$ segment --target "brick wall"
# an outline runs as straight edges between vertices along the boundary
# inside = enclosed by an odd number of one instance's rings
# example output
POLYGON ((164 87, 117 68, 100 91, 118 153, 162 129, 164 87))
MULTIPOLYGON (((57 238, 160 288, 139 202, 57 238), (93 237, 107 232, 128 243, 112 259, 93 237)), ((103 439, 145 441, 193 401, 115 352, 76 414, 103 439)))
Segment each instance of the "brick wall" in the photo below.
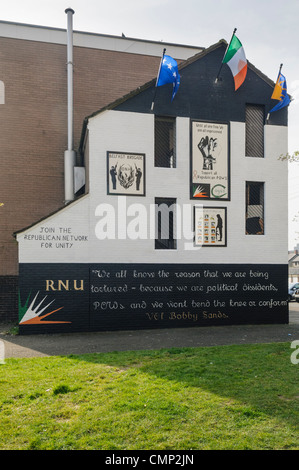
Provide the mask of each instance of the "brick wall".
MULTIPOLYGON (((63 166, 64 152, 67 148, 67 55, 66 46, 55 44, 6 38, 0 38, 0 80, 5 84, 5 104, 0 105, 1 121, 0 144, 0 203, 4 204, 0 209, 0 290, 7 291, 8 285, 12 285, 11 296, 14 296, 15 286, 6 282, 5 276, 9 282, 18 274, 18 263, 17 244, 12 233, 28 226, 64 205, 64 185, 63 166)), ((83 119, 99 109, 155 77, 158 69, 160 58, 156 57, 86 48, 74 47, 74 145, 76 150, 80 140, 83 119)), ((3 302, 7 302, 7 295, 0 299, 0 321, 3 302)))

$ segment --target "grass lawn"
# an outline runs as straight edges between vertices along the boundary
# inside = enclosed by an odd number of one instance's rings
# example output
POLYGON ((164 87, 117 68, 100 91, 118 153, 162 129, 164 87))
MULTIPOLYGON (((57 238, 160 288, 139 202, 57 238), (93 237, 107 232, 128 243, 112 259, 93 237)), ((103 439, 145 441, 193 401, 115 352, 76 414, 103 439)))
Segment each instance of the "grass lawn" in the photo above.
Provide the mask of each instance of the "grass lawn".
POLYGON ((292 351, 288 342, 271 344, 172 349, 154 351, 122 352, 59 357, 24 359, 8 359, 0 367, 0 450, 6 450, 70 450, 74 449, 90 450, 213 450, 222 449, 243 450, 248 449, 272 450, 276 449, 299 450, 298 424, 299 420, 299 365, 292 364, 290 358, 292 351))

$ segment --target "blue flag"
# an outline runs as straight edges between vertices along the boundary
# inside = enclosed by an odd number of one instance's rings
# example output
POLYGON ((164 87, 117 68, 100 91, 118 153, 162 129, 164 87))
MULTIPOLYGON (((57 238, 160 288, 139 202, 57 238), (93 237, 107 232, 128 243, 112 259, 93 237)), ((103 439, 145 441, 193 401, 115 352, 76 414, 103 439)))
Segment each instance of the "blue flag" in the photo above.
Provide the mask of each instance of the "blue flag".
POLYGON ((167 55, 164 55, 162 60, 159 74, 156 86, 161 86, 168 83, 173 83, 173 87, 172 100, 173 100, 178 90, 180 83, 180 75, 178 71, 178 66, 176 61, 171 57, 167 55))
POLYGON ((271 99, 275 99, 280 101, 268 112, 272 113, 270 112, 276 111, 286 106, 290 103, 290 99, 288 95, 287 94, 287 89, 286 78, 279 71, 279 74, 277 80, 271 99))

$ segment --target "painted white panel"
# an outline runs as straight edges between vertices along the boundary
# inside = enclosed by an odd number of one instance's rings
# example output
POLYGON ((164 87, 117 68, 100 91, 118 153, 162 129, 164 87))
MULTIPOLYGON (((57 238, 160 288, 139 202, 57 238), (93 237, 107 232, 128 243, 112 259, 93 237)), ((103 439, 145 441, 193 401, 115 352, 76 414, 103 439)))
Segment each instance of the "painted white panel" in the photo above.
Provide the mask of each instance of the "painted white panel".
POLYGON ((287 128, 279 126, 265 126, 265 158, 245 157, 245 123, 232 122, 230 127, 231 175, 231 201, 205 201, 206 206, 227 207, 227 247, 193 247, 192 239, 193 221, 193 209, 197 202, 189 199, 190 169, 190 122, 188 118, 177 118, 177 168, 154 168, 154 115, 149 114, 106 111, 91 119, 89 123, 89 182, 90 194, 71 204, 56 214, 18 236, 21 262, 147 263, 241 263, 272 264, 287 263, 287 163, 279 160, 279 155, 287 152, 287 128), (133 196, 123 197, 107 194, 107 151, 141 153, 146 155, 146 197, 133 196), (176 250, 155 250, 154 197, 169 197, 177 199, 178 242, 176 250), (245 235, 245 181, 261 181, 265 183, 265 235, 245 235), (56 243, 68 243, 67 239, 56 241, 50 250, 40 244, 46 241, 28 237, 28 235, 43 235, 42 227, 55 228, 54 234, 61 235, 60 228, 70 229, 69 242, 75 241, 74 236, 83 236, 72 245, 64 248, 56 243), (109 238, 105 238, 105 233, 109 233, 109 238))
POLYGON ((84 262, 89 259, 89 215, 88 211, 89 203, 89 196, 85 196, 78 200, 30 228, 17 235, 17 240, 19 244, 19 263, 69 263, 84 262))

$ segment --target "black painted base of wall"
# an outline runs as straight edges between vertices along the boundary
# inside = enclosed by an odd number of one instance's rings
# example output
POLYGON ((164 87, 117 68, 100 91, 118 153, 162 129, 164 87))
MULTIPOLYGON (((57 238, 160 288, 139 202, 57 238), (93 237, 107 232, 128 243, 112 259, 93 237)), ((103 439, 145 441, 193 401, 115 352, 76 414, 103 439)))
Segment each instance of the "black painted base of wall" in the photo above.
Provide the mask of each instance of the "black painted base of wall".
POLYGON ((288 265, 200 265, 112 264, 90 265, 86 264, 20 264, 19 284, 20 292, 19 329, 21 334, 33 334, 90 331, 103 331, 224 325, 288 323, 287 279, 288 273, 288 265))
POLYGON ((18 276, 0 276, 0 322, 6 323, 13 323, 18 321, 18 276))

